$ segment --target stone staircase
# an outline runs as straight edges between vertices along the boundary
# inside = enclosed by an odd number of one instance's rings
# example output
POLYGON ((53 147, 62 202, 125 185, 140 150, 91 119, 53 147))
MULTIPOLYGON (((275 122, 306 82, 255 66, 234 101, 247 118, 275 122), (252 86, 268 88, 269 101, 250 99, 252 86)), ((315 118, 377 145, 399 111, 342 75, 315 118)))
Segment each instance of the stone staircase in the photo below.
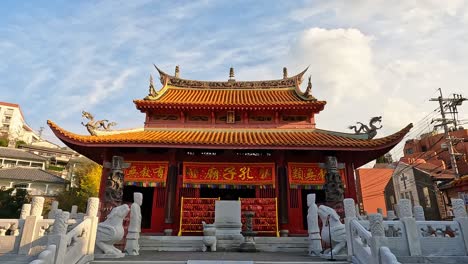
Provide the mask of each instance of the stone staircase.
MULTIPOLYGON (((141 251, 139 256, 129 256, 119 259, 112 259, 96 260, 91 263, 98 264, 121 264, 125 263, 148 264, 321 264, 330 263, 330 262, 320 258, 307 256, 307 254, 300 253, 270 252, 247 253, 237 252, 167 252, 141 251)), ((334 264, 347 264, 350 262, 344 261, 335 261, 334 264)))
POLYGON ((35 259, 35 257, 26 255, 8 254, 0 254, 0 263, 3 264, 23 264, 28 263, 35 259))
MULTIPOLYGON (((145 251, 145 250, 158 251, 166 251, 181 252, 179 251, 192 252, 201 251, 202 247, 202 236, 142 236, 140 239, 140 250, 145 251)), ((308 248, 307 237, 256 237, 255 239, 257 248, 259 252, 285 252, 306 253, 308 248)), ((224 241, 218 241, 218 251, 237 251, 239 243, 235 243, 224 241)))

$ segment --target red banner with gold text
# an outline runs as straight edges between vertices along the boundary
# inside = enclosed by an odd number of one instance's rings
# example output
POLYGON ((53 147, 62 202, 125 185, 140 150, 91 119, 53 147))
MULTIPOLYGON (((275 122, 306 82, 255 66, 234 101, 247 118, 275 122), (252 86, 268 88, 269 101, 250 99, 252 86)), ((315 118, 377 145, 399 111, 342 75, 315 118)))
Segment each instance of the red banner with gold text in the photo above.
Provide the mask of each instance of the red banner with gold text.
POLYGON ((140 161, 129 161, 130 167, 124 170, 124 180, 127 185, 134 185, 146 187, 164 186, 167 178, 168 168, 168 162, 158 162, 150 161, 152 162, 140 161))
POLYGON ((183 176, 183 182, 186 186, 191 184, 222 185, 265 185, 274 186, 275 178, 275 163, 208 163, 188 162, 184 163, 183 176))
MULTIPOLYGON (((321 186, 325 184, 326 169, 320 167, 318 163, 297 163, 290 162, 288 165, 289 184, 293 187, 308 185, 315 185, 321 186)), ((340 169, 339 172, 342 178, 343 184, 346 184, 345 177, 345 173, 344 169, 340 169)))

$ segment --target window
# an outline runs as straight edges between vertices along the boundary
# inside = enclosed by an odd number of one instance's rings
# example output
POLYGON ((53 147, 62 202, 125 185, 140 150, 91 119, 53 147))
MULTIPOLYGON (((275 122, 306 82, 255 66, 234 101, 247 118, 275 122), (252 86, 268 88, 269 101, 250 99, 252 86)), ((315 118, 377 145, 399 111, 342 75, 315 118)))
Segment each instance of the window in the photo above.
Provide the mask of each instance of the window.
POLYGON ((405 150, 406 154, 413 154, 414 153, 412 148, 409 148, 405 150))
POLYGON ((30 184, 25 183, 22 183, 13 185, 15 187, 13 188, 22 189, 28 189, 29 185, 30 184))
POLYGON ((429 191, 428 187, 424 187, 423 190, 424 199, 425 205, 426 208, 430 208, 431 206, 431 201, 429 193, 429 191))
POLYGON ((427 151, 427 147, 426 146, 422 146, 422 152, 426 152, 427 151))

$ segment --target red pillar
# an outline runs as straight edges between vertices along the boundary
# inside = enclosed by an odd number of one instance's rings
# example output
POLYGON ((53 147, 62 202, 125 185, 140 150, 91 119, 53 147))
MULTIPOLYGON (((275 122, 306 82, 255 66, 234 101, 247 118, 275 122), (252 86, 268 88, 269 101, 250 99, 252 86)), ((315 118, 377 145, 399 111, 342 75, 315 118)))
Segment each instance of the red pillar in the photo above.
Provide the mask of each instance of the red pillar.
POLYGON ((353 198, 357 203, 356 185, 354 175, 354 168, 353 163, 349 162, 346 162, 345 165, 345 169, 347 185, 346 186, 345 198, 353 198))

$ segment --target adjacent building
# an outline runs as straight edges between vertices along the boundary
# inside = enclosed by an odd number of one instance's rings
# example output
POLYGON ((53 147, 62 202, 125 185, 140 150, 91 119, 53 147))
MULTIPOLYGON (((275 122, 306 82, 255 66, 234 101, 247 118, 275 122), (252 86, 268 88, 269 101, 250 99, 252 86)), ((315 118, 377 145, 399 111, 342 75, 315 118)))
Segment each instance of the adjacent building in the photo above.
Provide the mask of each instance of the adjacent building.
POLYGON ((413 163, 410 163, 402 158, 393 172, 391 180, 385 188, 385 194, 387 210, 395 210, 394 206, 401 198, 410 199, 413 205, 421 205, 424 209, 426 219, 435 220, 445 219, 449 217, 447 204, 449 199, 442 193, 437 186, 445 182, 449 182, 454 179, 454 175, 452 171, 444 169, 431 163, 427 163, 423 159, 413 163))
POLYGON ((361 168, 356 170, 356 177, 357 189, 358 195, 357 200, 362 213, 367 212, 368 214, 373 213, 377 213, 377 209, 381 208, 386 216, 386 208, 385 195, 384 193, 386 184, 392 177, 394 170, 388 163, 387 167, 381 168, 361 168))
POLYGON ((22 111, 19 105, 17 104, 5 102, 0 102, 0 118, 1 122, 0 133, 0 137, 8 140, 8 146, 13 147, 15 146, 17 142, 22 141, 26 143, 26 144, 30 144, 39 140, 39 137, 34 131, 26 122, 22 111))
POLYGON ((68 181, 56 175, 39 168, 25 167, 13 167, 9 168, 4 168, 0 169, 0 188, 6 188, 23 189, 27 190, 30 195, 47 196, 55 196, 64 191, 69 183, 68 181))
POLYGON ((14 148, 0 147, 0 167, 2 168, 19 167, 17 166, 26 167, 32 167, 39 168, 45 170, 48 164, 48 159, 44 157, 28 152, 24 150, 14 148))

